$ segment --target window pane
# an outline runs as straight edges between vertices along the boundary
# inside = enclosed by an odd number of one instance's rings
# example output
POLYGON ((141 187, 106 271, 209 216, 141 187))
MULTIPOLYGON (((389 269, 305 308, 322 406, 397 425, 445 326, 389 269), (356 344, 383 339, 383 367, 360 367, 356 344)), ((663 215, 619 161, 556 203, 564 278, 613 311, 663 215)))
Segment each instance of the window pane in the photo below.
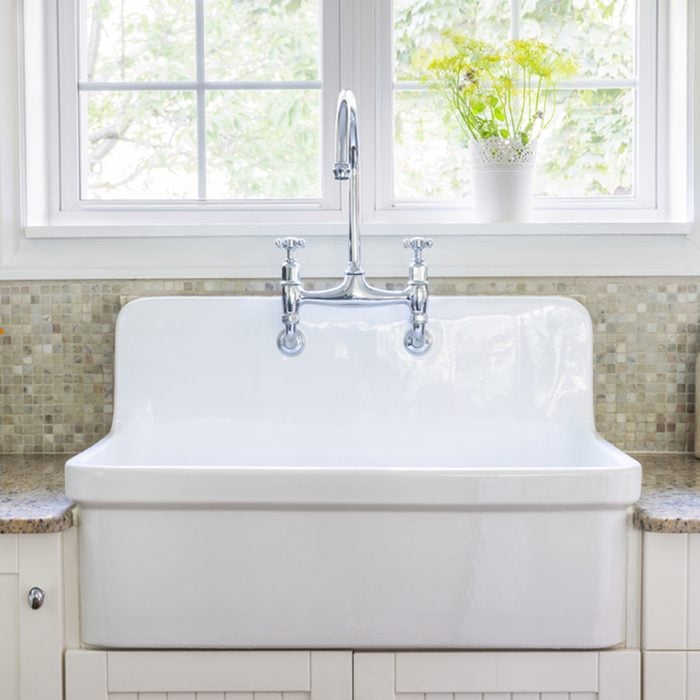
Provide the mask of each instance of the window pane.
POLYGON ((612 89, 584 90, 563 91, 553 122, 545 132, 540 144, 536 174, 536 194, 563 197, 634 196, 634 135, 635 91, 631 89, 612 89))
POLYGON ((207 97, 207 159, 208 197, 214 199, 257 198, 320 198, 320 104, 321 92, 316 90, 211 91, 207 97))
POLYGON ((81 55, 82 79, 92 81, 170 81, 195 79, 195 21, 194 0, 85 0, 83 21, 84 33, 81 55))
POLYGON ((509 0, 394 0, 394 36, 395 80, 415 80, 419 78, 412 66, 412 59, 417 49, 427 49, 436 41, 440 39, 440 31, 452 28, 486 41, 504 42, 509 36, 510 17, 509 0))
POLYGON ((398 199, 423 199, 427 198, 455 200, 462 199, 469 188, 469 172, 467 162, 467 152, 458 128, 453 121, 442 118, 443 110, 437 97, 425 91, 403 90, 394 93, 394 196, 398 199))
POLYGON ((87 127, 81 135, 81 147, 83 152, 82 197, 88 199, 176 199, 197 197, 197 164, 195 98, 191 92, 149 91, 125 92, 87 92, 82 95, 83 122, 87 127))
POLYGON ((315 80, 319 78, 320 36, 320 0, 205 0, 205 13, 206 77, 212 81, 239 80, 315 80))
POLYGON ((604 78, 632 78, 635 74, 635 24, 636 0, 537 0, 521 0, 521 36, 537 38, 571 52, 578 62, 580 76, 604 78))
MULTIPOLYGON (((634 89, 609 89, 561 91, 556 115, 540 140, 537 158, 535 192, 540 196, 569 197, 634 196, 634 89)), ((437 97, 424 91, 396 91, 394 103, 395 155, 394 168, 394 196, 398 199, 437 199, 463 201, 468 197, 470 187, 468 153, 456 122, 452 118, 442 119, 444 111, 437 97)))

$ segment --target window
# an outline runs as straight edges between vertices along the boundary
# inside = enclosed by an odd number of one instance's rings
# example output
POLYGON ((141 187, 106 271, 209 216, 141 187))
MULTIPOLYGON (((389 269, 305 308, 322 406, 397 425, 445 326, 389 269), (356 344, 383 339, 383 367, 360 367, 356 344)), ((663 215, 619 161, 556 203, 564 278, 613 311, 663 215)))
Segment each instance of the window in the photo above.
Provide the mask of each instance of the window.
POLYGON ((575 56, 579 66, 577 78, 560 85, 554 119, 539 142, 536 194, 551 205, 596 203, 653 206, 654 172, 653 163, 655 84, 655 33, 648 29, 655 26, 654 3, 629 0, 587 0, 556 2, 549 0, 491 0, 476 2, 457 0, 394 0, 392 30, 393 140, 388 132, 385 140, 394 144, 392 201, 397 204, 425 200, 461 200, 470 192, 469 171, 460 134, 451 120, 443 119, 443 105, 421 87, 412 60, 419 48, 429 49, 444 29, 455 28, 501 47, 510 38, 535 37, 575 56))
MULTIPOLYGON (((66 0, 16 0, 23 13, 24 109, 24 240, 82 238, 169 238, 240 237, 248 239, 292 233, 318 239, 325 247, 303 252, 305 261, 342 242, 347 220, 345 186, 333 181, 335 101, 341 86, 355 90, 360 113, 362 222, 365 234, 381 239, 381 251, 394 249, 396 236, 416 233, 458 238, 556 234, 559 257, 570 254, 572 234, 635 235, 643 249, 650 233, 684 237, 689 233, 689 67, 692 63, 692 3, 670 0, 66 0), (556 118, 539 144, 535 223, 485 227, 473 222, 468 168, 461 139, 411 65, 414 51, 438 38, 441 28, 454 25, 492 41, 535 35, 575 54, 582 69, 575 78, 559 86, 556 118)), ((443 274, 460 274, 457 242, 434 249, 432 260, 444 254, 443 274)), ((267 242, 255 245, 256 270, 276 270, 267 242)), ((503 253, 482 243, 487 260, 503 253)), ((317 263, 314 274, 327 274, 332 266, 317 263)), ((398 263, 383 274, 397 274, 404 266, 398 263)), ((513 253, 514 266, 529 257, 513 253)))
POLYGON ((67 0, 59 4, 59 27, 69 28, 61 33, 61 136, 60 171, 62 208, 71 210, 100 203, 115 206, 142 203, 174 207, 208 203, 268 204, 291 203, 318 205, 329 203, 322 171, 324 101, 336 98, 338 79, 321 80, 337 72, 337 58, 328 50, 337 24, 336 3, 313 0, 243 0, 67 0))
POLYGON ((369 200, 375 211, 388 213, 402 208, 469 209, 469 170, 462 138, 437 99, 420 84, 412 60, 417 49, 428 47, 449 27, 498 43, 526 35, 540 38, 575 55, 581 68, 576 79, 560 85, 556 118, 539 144, 537 191, 543 209, 661 209, 666 205, 657 188, 656 143, 657 3, 650 0, 383 0, 342 0, 363 10, 358 27, 340 21, 337 0, 67 0, 59 3, 60 91, 60 209, 68 211, 129 208, 155 204, 173 209, 211 206, 340 208, 337 186, 328 175, 332 161, 332 113, 341 67, 341 42, 366 55, 377 55, 373 92, 360 90, 361 126, 366 126, 368 102, 377 101, 377 139, 362 143, 364 173, 375 162, 377 188, 369 200))

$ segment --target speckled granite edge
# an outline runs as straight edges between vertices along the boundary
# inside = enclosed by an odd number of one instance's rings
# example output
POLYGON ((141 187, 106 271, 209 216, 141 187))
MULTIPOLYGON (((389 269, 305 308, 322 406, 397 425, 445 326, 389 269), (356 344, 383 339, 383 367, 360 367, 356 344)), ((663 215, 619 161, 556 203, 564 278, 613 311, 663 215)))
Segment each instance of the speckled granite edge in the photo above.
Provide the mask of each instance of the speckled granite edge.
POLYGON ((635 527, 644 531, 662 533, 700 533, 700 461, 691 454, 634 454, 643 466, 643 484, 642 495, 634 508, 633 520, 635 527))
POLYGON ((60 532, 69 528, 74 524, 73 503, 64 493, 64 464, 69 455, 0 455, 0 534, 20 534, 60 532))

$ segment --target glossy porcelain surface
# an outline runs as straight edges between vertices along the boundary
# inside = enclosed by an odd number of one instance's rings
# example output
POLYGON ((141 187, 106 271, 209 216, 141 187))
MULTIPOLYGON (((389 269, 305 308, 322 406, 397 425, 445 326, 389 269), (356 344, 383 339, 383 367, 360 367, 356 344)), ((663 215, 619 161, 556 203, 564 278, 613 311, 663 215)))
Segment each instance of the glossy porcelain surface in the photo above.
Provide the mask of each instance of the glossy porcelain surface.
POLYGON ((429 327, 434 346, 424 357, 411 356, 402 346, 407 323, 404 307, 305 307, 302 325, 308 346, 299 357, 285 358, 276 347, 280 306, 277 298, 179 298, 141 299, 124 307, 117 324, 115 416, 110 435, 66 464, 67 493, 80 507, 81 607, 84 642, 92 645, 130 647, 578 648, 611 646, 622 641, 624 622, 626 508, 640 496, 640 465, 601 439, 593 428, 591 321, 582 306, 566 298, 431 298, 429 327))

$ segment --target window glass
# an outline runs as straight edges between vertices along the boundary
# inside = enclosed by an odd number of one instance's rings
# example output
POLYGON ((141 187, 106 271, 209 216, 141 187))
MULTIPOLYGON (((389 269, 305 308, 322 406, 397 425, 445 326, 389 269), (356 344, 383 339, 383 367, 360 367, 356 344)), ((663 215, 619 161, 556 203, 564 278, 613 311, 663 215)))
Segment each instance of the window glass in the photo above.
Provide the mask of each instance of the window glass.
POLYGON ((241 81, 260 80, 318 80, 320 76, 319 58, 320 54, 320 17, 318 0, 209 0, 205 0, 205 20, 206 71, 207 79, 212 81, 235 80, 241 81))
POLYGON ((635 195, 635 105, 638 98, 635 52, 636 1, 630 0, 419 0, 393 0, 393 41, 394 45, 393 192, 394 200, 441 200, 464 201, 470 190, 467 144, 454 116, 448 114, 444 101, 425 90, 414 60, 417 50, 428 49, 440 39, 441 31, 448 29, 499 45, 511 36, 540 39, 575 57, 578 67, 577 76, 558 87, 556 113, 539 140, 534 194, 544 197, 567 198, 631 197, 635 195))
POLYGON ((319 0, 83 0, 80 16, 80 195, 83 200, 156 200, 321 199, 320 145, 321 141, 321 88, 320 79, 321 13, 319 0))
POLYGON ((82 25, 81 79, 98 82, 107 81, 138 82, 194 80, 196 71, 195 28, 195 17, 192 0, 85 0, 82 25))
POLYGON ((85 148, 83 167, 83 198, 88 199, 197 199, 197 154, 195 98, 193 92, 155 91, 99 91, 83 93, 82 101, 88 138, 85 148))

